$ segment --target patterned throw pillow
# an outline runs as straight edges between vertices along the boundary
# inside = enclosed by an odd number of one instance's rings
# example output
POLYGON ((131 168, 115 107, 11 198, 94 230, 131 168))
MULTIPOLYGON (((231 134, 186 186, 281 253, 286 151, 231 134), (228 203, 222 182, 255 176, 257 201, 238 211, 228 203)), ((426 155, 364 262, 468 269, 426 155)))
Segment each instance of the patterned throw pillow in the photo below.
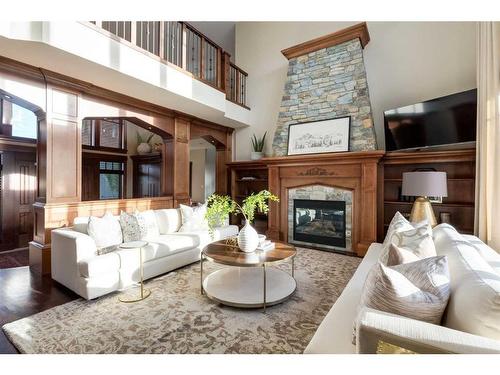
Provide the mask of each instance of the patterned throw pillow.
POLYGON ((203 231, 209 229, 207 219, 206 221, 205 217, 207 210, 207 206, 205 202, 205 204, 195 207, 186 206, 181 204, 180 207, 182 219, 182 225, 178 232, 184 232, 203 231))
POLYGON ((383 243, 383 248, 379 260, 386 265, 387 263, 389 249, 389 245, 393 243, 398 246, 403 246, 408 242, 416 239, 427 234, 432 237, 432 229, 427 220, 416 223, 411 223, 407 220, 397 211, 389 226, 388 231, 383 243))
POLYGON ((89 218, 87 232, 90 237, 94 240, 97 250, 97 255, 101 255, 101 251, 104 249, 117 246, 123 242, 122 232, 119 221, 111 213, 107 212, 102 218, 91 216, 89 218))
MULTIPOLYGON (((391 267, 387 267, 380 263, 375 264, 368 274, 363 288, 358 312, 365 306, 374 309, 434 324, 440 324, 442 317, 450 296, 450 279, 447 258, 443 256, 437 256, 391 267)), ((356 320, 353 325, 356 326, 356 320)))
POLYGON ((120 223, 123 235, 123 241, 126 242, 138 241, 144 239, 147 235, 147 227, 144 218, 137 212, 133 214, 129 214, 123 211, 122 211, 120 215, 120 223))

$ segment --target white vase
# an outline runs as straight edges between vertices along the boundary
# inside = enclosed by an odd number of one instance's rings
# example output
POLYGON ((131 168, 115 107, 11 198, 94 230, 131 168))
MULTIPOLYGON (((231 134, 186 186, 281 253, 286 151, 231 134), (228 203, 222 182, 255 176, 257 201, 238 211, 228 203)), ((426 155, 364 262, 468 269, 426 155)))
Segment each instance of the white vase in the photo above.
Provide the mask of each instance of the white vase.
POLYGON ((251 154, 251 160, 258 160, 263 158, 264 157, 264 153, 262 152, 258 152, 252 151, 251 154))
POLYGON ((151 153, 151 145, 148 143, 142 142, 144 143, 140 143, 137 147, 137 153, 140 154, 147 154, 151 153))
POLYGON ((241 251, 248 253, 255 251, 259 243, 259 239, 257 231, 247 222, 244 226, 240 231, 237 238, 238 244, 241 251))

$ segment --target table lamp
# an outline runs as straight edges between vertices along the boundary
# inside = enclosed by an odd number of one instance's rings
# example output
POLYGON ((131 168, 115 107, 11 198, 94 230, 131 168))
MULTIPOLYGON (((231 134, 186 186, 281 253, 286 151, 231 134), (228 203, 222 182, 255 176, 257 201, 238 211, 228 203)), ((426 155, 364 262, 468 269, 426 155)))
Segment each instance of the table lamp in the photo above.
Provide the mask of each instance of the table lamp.
POLYGON ((407 196, 413 196, 418 197, 414 202, 410 216, 410 222, 418 222, 424 220, 428 220, 429 223, 433 228, 437 223, 431 204, 428 197, 447 197, 447 181, 446 172, 430 171, 417 171, 413 172, 407 172, 403 173, 402 184, 402 195, 407 196))

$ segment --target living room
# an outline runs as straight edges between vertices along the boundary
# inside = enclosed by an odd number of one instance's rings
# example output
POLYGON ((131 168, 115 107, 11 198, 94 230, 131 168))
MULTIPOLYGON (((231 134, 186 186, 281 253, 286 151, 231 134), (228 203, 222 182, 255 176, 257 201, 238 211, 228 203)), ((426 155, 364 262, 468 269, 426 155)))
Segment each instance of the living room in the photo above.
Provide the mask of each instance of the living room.
MULTIPOLYGON (((344 354, 364 367, 372 359, 390 365, 392 356, 364 356, 359 354, 419 354, 417 363, 439 366, 439 361, 423 354, 500 354, 500 257, 497 146, 500 129, 498 98, 500 94, 499 23, 489 21, 492 10, 462 9, 450 19, 439 5, 432 20, 419 8, 409 20, 397 9, 341 7, 337 16, 292 10, 284 15, 277 6, 270 6, 266 17, 253 7, 245 18, 202 4, 197 13, 184 4, 168 12, 152 12, 153 7, 124 5, 118 13, 111 5, 55 14, 35 4, 24 21, 8 16, 0 27, 0 215, 0 352, 14 365, 28 354, 45 354, 55 363, 68 354, 122 354, 141 367, 147 357, 133 354, 186 354, 200 365, 240 359, 254 365, 248 356, 199 356, 203 354, 260 354, 261 366, 290 366, 285 357, 263 354, 288 354, 303 365, 324 357, 330 366, 344 354)), ((13 3, 10 15, 20 12, 13 3)), ((180 357, 165 356, 167 363, 180 357)))

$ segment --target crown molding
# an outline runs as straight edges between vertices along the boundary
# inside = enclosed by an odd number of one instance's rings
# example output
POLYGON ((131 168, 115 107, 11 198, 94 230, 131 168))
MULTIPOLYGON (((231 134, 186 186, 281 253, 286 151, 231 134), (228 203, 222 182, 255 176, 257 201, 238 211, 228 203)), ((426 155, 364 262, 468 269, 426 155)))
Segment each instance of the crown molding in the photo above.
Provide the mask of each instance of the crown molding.
POLYGON ((349 27, 327 35, 290 47, 281 51, 284 56, 289 59, 304 55, 321 49, 326 48, 346 42, 353 39, 359 39, 363 49, 367 45, 370 40, 370 38, 366 22, 363 22, 349 27))

